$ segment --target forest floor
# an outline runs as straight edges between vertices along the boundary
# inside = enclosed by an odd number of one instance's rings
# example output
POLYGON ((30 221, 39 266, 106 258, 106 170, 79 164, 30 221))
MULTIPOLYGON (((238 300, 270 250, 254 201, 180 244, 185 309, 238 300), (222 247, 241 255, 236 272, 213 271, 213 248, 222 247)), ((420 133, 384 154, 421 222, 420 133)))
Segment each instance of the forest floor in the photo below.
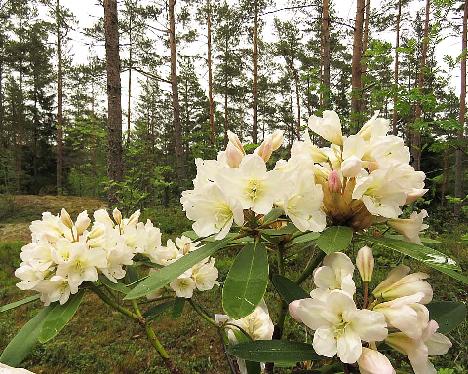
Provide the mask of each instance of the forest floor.
MULTIPOLYGON (((76 316, 54 340, 37 348, 23 366, 37 373, 53 374, 122 373, 166 373, 161 361, 148 344, 140 327, 132 324, 126 319, 101 303, 94 295, 88 294, 76 316)), ((94 210, 106 206, 101 200, 81 197, 29 196, 15 196, 8 206, 8 212, 1 206, 0 222, 0 306, 24 297, 25 293, 16 288, 14 273, 19 264, 19 250, 30 238, 28 226, 33 219, 40 219, 42 211, 59 212, 61 207, 65 207, 73 217, 86 208, 91 215, 94 210)), ((187 373, 220 374, 229 372, 217 331, 195 315, 189 305, 185 305, 184 313, 177 320, 165 314, 154 322, 155 330, 178 365, 187 373)), ((468 323, 466 322, 449 335, 454 345, 449 354, 436 360, 435 365, 441 369, 438 374, 466 374, 468 370, 468 348, 466 342, 468 323)), ((0 353, 22 325, 34 315, 40 303, 36 302, 0 315, 0 353)), ((467 228, 466 224, 457 224, 450 229, 444 228, 445 233, 430 232, 442 242, 437 248, 459 260, 465 270, 468 264, 468 252, 460 238, 467 228)), ((179 234, 190 226, 178 207, 152 209, 149 217, 165 232, 179 234)), ((441 274, 430 271, 436 300, 453 300, 466 301, 468 291, 463 287, 441 274)), ((195 295, 196 299, 213 313, 221 313, 220 289, 195 295)), ((379 253, 379 262, 386 271, 401 261, 401 257, 395 254, 379 253)), ((222 280, 225 276, 232 262, 233 254, 228 252, 216 260, 222 280)), ((286 339, 303 339, 304 331, 288 319, 286 339)), ((267 305, 275 305, 278 301, 273 291, 269 290, 266 297, 267 305)), ((398 360, 402 368, 398 373, 411 373, 406 363, 398 360)), ((429 270, 413 262, 415 269, 427 271, 429 270)), ((383 277, 385 272, 381 269, 375 277, 383 277)), ((310 289, 311 283, 305 283, 305 289, 310 289)), ((280 369, 281 374, 287 372, 280 369)))

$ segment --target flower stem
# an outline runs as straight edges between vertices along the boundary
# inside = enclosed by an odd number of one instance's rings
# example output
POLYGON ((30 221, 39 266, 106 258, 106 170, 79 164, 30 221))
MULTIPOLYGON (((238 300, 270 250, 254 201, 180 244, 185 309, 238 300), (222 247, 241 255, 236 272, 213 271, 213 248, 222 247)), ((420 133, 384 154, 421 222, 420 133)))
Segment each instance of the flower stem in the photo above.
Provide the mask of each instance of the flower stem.
POLYGON ((313 272, 317 266, 321 263, 326 254, 322 251, 320 251, 315 257, 310 260, 303 272, 298 278, 295 282, 296 284, 300 284, 304 282, 313 272))
POLYGON ((219 328, 219 326, 215 321, 215 320, 208 316, 192 299, 189 299, 189 302, 195 312, 198 314, 205 320, 209 323, 217 328, 219 328))
POLYGON ((119 304, 103 291, 97 286, 93 284, 91 284, 91 288, 94 293, 105 303, 122 314, 128 317, 137 321, 140 321, 140 317, 134 313, 133 314, 130 310, 119 304))
POLYGON ((366 309, 368 306, 369 287, 369 282, 365 281, 363 283, 363 309, 366 309))

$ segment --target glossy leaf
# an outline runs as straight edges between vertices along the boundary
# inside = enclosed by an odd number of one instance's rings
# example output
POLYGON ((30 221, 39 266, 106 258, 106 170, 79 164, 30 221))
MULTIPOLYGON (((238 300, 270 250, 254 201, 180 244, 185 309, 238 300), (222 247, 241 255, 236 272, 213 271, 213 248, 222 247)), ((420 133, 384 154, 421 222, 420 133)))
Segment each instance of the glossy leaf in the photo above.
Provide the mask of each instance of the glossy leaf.
POLYGON ((230 239, 225 239, 223 240, 206 244, 194 251, 182 257, 173 263, 153 273, 141 282, 133 289, 128 293, 125 299, 136 299, 154 291, 164 286, 173 280, 199 262, 212 255, 218 250, 224 247, 229 243, 230 239))
POLYGON ((298 231, 298 230, 294 225, 290 224, 286 226, 278 229, 267 229, 261 230, 261 233, 270 236, 276 236, 291 235, 298 231))
POLYGON ((99 277, 100 282, 110 289, 121 293, 126 294, 130 291, 130 288, 126 285, 118 281, 117 283, 112 282, 106 277, 102 275, 102 276, 99 277))
POLYGON ((283 300, 287 303, 290 304, 292 301, 309 297, 306 291, 305 291, 298 285, 294 282, 287 278, 280 275, 275 274, 272 278, 272 282, 275 288, 278 292, 283 300))
POLYGON ((445 334, 449 333, 465 320, 467 312, 466 305, 462 303, 458 302, 444 301, 434 301, 427 305, 430 314, 430 318, 435 320, 438 322, 439 326, 438 332, 445 334))
POLYGON ((230 347, 228 352, 233 355, 243 359, 258 362, 269 362, 290 363, 294 363, 302 361, 323 359, 324 358, 316 354, 311 344, 281 340, 257 340, 257 341, 241 343, 230 347))
POLYGON ((0 313, 1 313, 14 309, 18 307, 29 303, 39 299, 40 295, 39 294, 35 294, 35 295, 30 296, 12 303, 7 304, 0 307, 0 313))
POLYGON ((280 216, 284 214, 284 210, 281 208, 276 207, 278 208, 273 208, 269 213, 265 215, 263 219, 263 225, 271 223, 277 220, 280 216))
POLYGON ((320 237, 320 233, 314 232, 308 232, 307 234, 301 235, 297 237, 292 240, 292 244, 300 244, 312 242, 316 240, 320 237))
POLYGON ((0 357, 0 362, 15 367, 21 364, 21 363, 27 356, 38 342, 38 338, 45 320, 54 307, 50 306, 43 309, 34 317, 25 324, 7 346, 0 357))
POLYGON ((222 294, 222 302, 224 311, 232 318, 238 319, 249 315, 255 308, 261 300, 266 290, 268 279, 268 258, 265 245, 261 243, 248 244, 239 252, 232 265, 224 283, 222 294))
POLYGON ((155 305, 150 308, 145 312, 144 311, 143 315, 147 321, 152 320, 162 314, 166 311, 173 308, 175 303, 175 300, 171 300, 166 302, 165 302, 155 305))
POLYGON ((38 339, 40 343, 45 343, 49 341, 55 337, 66 325, 73 317, 78 309, 80 305, 85 291, 81 291, 76 294, 71 296, 70 296, 69 300, 63 305, 56 303, 48 315, 45 319, 38 339))
POLYGON ((422 245, 415 244, 384 237, 373 237, 369 236, 365 239, 371 243, 373 248, 379 248, 383 250, 392 250, 397 251, 421 262, 428 266, 441 272, 463 283, 468 284, 468 277, 467 277, 459 272, 461 270, 458 264, 452 259, 446 255, 432 248, 422 245))
POLYGON ((352 240, 353 236, 353 231, 351 228, 343 226, 333 226, 326 229, 319 237, 316 242, 317 246, 323 251, 328 254, 339 251, 343 251, 347 249, 352 240))
POLYGON ((186 299, 177 297, 173 305, 172 314, 172 318, 179 318, 182 314, 186 299))

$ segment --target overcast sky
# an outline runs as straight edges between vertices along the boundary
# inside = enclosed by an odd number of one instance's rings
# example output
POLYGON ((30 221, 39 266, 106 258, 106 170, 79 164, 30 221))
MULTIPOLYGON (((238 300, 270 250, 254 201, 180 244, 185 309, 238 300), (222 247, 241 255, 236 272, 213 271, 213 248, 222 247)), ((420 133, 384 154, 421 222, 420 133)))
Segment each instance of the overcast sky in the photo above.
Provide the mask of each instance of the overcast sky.
MULTIPOLYGON (((102 6, 97 5, 96 0, 61 0, 61 4, 69 9, 75 16, 78 22, 77 28, 70 34, 71 40, 69 47, 75 63, 86 63, 89 52, 88 40, 79 31, 86 27, 92 26, 103 13, 102 6)), ((454 36, 449 36, 439 44, 436 50, 436 58, 446 70, 448 68, 444 61, 444 56, 448 55, 454 58, 461 53, 461 38, 454 36)), ((350 20, 349 23, 352 25, 354 16, 356 4, 356 0, 334 0, 333 4, 338 17, 350 20)), ((290 11, 286 10, 262 16, 265 23, 262 37, 267 41, 271 41, 275 39, 273 31, 273 21, 275 17, 289 19, 293 16, 290 11)), ((450 72, 451 78, 451 84, 459 95, 460 89, 460 69, 458 67, 450 72)), ((127 112, 127 73, 122 73, 122 103, 124 112, 127 112)), ((412 13, 424 7, 425 0, 413 0, 406 12, 412 13)), ((287 0, 278 0, 272 1, 274 5, 268 7, 266 12, 283 8, 288 6, 287 0)), ((394 32, 382 32, 377 36, 390 42, 394 45, 395 41, 395 36, 394 32)), ((207 48, 200 49, 201 44, 193 43, 188 50, 182 52, 189 54, 195 54, 207 48)), ((132 88, 136 95, 133 95, 133 106, 138 93, 138 84, 136 79, 134 79, 135 84, 132 88)), ((374 9, 379 9, 383 0, 372 0, 371 4, 374 9)), ((94 50, 100 57, 104 56, 104 50, 103 46, 98 46, 94 50)), ((206 68, 202 67, 198 73, 202 78, 205 74, 206 68)), ((202 29, 198 32, 203 35, 207 33, 202 29)), ((146 2, 150 0, 144 0, 140 2, 146 2)), ((205 43, 202 39, 199 43, 205 43)), ((121 57, 125 57, 124 52, 121 57)))

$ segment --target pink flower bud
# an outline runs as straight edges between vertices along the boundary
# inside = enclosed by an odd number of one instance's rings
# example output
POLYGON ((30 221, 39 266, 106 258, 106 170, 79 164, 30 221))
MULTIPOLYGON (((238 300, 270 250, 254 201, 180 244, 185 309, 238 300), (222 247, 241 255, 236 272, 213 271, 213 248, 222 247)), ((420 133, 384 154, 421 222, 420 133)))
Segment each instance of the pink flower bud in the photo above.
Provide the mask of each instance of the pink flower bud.
POLYGON ((361 356, 358 361, 359 369, 361 374, 394 374, 395 371, 387 357, 377 351, 367 348, 363 347, 361 356))
POLYGON ((300 307, 300 300, 295 300, 289 304, 289 312, 292 318, 300 322, 301 321, 299 317, 297 312, 300 307))
POLYGON ((358 252, 356 260, 356 264, 362 279, 365 282, 371 282, 372 276, 374 265, 374 260, 371 248, 364 246, 358 252))
POLYGON ((230 141, 227 145, 225 152, 226 160, 226 161, 229 167, 234 168, 238 168, 244 156, 230 141))
POLYGON ((269 160, 273 151, 272 138, 271 136, 268 136, 255 151, 255 153, 259 156, 266 162, 269 160))
POLYGON ((340 176, 339 176, 337 171, 335 170, 334 170, 329 174, 328 178, 328 182, 329 190, 336 193, 341 192, 341 188, 342 186, 340 176))
POLYGON ((230 131, 227 131, 228 138, 230 143, 241 152, 241 154, 245 155, 245 151, 242 144, 239 139, 237 135, 230 131))

